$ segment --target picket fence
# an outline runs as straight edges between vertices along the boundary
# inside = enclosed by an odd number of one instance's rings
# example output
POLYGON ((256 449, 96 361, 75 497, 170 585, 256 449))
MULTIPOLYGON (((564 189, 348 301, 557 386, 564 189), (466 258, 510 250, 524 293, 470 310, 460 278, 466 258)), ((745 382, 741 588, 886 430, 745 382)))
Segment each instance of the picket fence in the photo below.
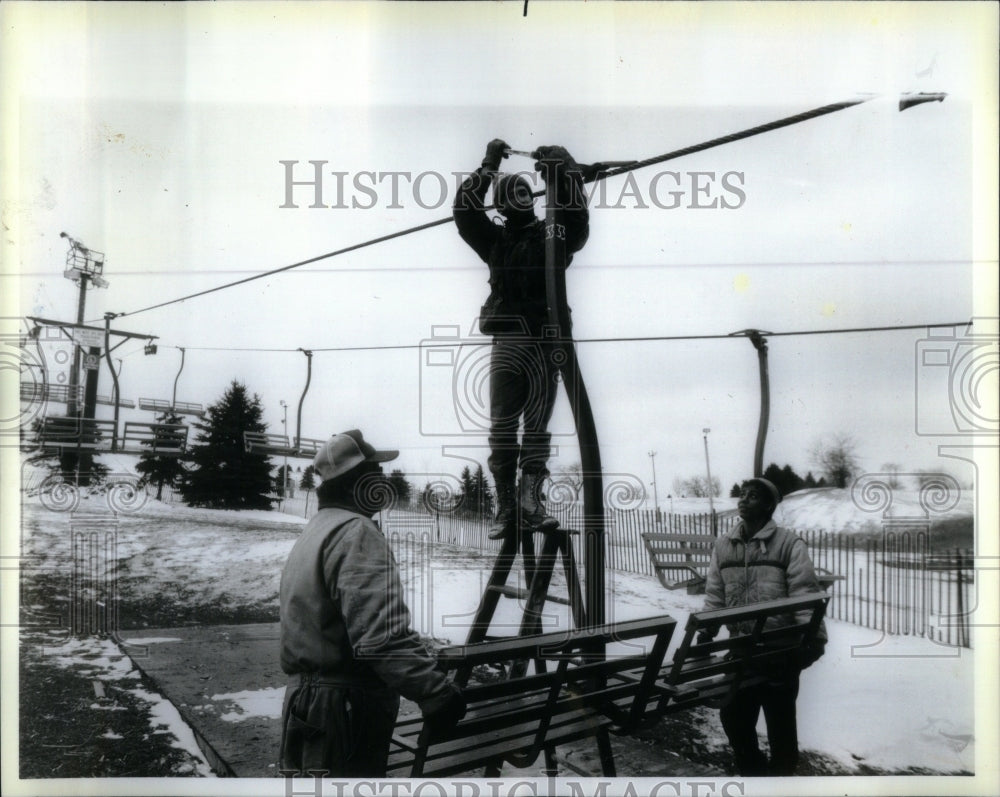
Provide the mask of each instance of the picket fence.
MULTIPOLYGON (((815 565, 843 577, 833 585, 826 616, 893 635, 915 635, 944 645, 971 648, 969 613, 976 607, 976 577, 972 552, 966 549, 932 550, 927 531, 890 531, 876 538, 860 539, 854 534, 799 530, 815 565)), ((645 531, 719 535, 730 531, 739 519, 734 512, 678 515, 639 509, 607 509, 605 513, 605 562, 610 569, 655 577, 641 537, 645 531)), ((499 552, 501 542, 488 539, 489 519, 462 512, 429 512, 418 503, 382 512, 382 522, 387 534, 426 533, 433 541, 487 552, 499 552)), ((564 529, 584 530, 584 519, 580 504, 553 508, 564 529)), ((582 535, 572 535, 577 562, 583 562, 582 535)))

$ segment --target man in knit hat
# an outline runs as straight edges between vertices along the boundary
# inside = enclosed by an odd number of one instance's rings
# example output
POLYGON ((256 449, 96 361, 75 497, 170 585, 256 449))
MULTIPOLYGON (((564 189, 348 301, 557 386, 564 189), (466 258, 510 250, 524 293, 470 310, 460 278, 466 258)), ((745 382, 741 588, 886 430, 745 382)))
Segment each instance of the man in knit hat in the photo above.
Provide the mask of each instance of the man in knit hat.
MULTIPOLYGON (((765 478, 753 478, 743 483, 738 504, 740 521, 732 531, 719 537, 715 543, 707 575, 705 609, 713 610, 814 593, 822 592, 804 541, 792 532, 777 526, 771 517, 782 497, 776 486, 765 478)), ((731 745, 739 774, 745 776, 781 776, 794 774, 798 759, 796 708, 800 671, 814 662, 823 654, 827 636, 822 624, 810 649, 801 650, 798 657, 768 670, 766 681, 739 690, 720 711, 720 718, 731 745), (770 761, 759 748, 756 727, 761 709, 765 716, 770 752, 770 761)), ((703 632, 698 642, 710 641, 711 635, 703 632)))
MULTIPOLYGON (((533 189, 524 176, 497 173, 509 146, 497 138, 489 143, 481 167, 460 185, 452 211, 460 236, 489 267, 490 294, 480 313, 479 330, 493 336, 490 369, 490 467, 497 493, 497 515, 488 535, 495 540, 516 532, 519 512, 522 527, 533 530, 556 528, 558 522, 546 513, 539 487, 547 474, 551 436, 547 429, 556 397, 558 369, 551 356, 550 347, 544 344, 543 328, 548 324, 545 272, 545 223, 535 216, 533 189), (503 220, 495 224, 486 213, 484 198, 492 182, 494 203, 503 220), (524 424, 520 444, 517 430, 524 424), (520 469, 520 485, 515 485, 520 469)), ((589 220, 580 168, 563 147, 545 146, 534 151, 539 161, 555 162, 556 200, 562 211, 568 266, 572 254, 582 248, 589 235, 589 220)))
POLYGON ((280 585, 280 665, 290 678, 283 705, 280 774, 323 772, 329 777, 384 777, 401 694, 418 703, 427 723, 454 724, 465 714, 465 702, 459 689, 446 679, 411 627, 396 562, 383 534, 370 517, 378 508, 370 500, 384 491, 381 463, 397 458, 399 451, 375 450, 357 429, 333 436, 316 454, 313 464, 322 481, 317 490, 319 509, 294 544, 282 573, 280 585))

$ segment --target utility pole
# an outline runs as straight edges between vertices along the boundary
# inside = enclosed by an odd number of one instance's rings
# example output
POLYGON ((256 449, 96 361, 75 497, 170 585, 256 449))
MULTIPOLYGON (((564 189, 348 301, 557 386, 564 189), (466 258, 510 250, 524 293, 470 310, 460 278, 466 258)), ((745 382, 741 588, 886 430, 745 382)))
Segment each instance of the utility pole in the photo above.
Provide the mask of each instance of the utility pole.
MULTIPOLYGON (((78 328, 83 327, 88 284, 100 288, 107 287, 108 283, 103 278, 104 254, 87 248, 65 232, 61 232, 59 237, 68 239, 70 249, 66 257, 66 268, 63 276, 79 284, 78 304, 76 324, 78 328)), ((85 364, 88 372, 86 383, 86 394, 82 415, 86 418, 93 418, 96 401, 96 391, 97 387, 96 374, 100 353, 100 344, 89 346, 88 357, 85 364)), ((80 415, 79 398, 79 385, 83 343, 78 336, 75 340, 73 365, 70 374, 68 412, 69 417, 80 415)))
POLYGON ((713 489, 711 472, 710 467, 709 452, 707 438, 708 433, 711 431, 710 428, 703 428, 703 436, 705 453, 707 477, 708 482, 707 489, 710 506, 710 511, 714 520, 714 514, 713 489))
MULTIPOLYGON (((88 284, 100 288, 109 285, 103 278, 104 254, 87 248, 66 233, 61 231, 60 237, 67 239, 71 247, 66 257, 64 277, 78 283, 79 289, 76 328, 74 332, 74 357, 69 379, 68 416, 91 420, 95 417, 97 390, 97 376, 100 360, 102 337, 99 332, 95 334, 82 331, 88 284), (82 410, 79 403, 81 359, 87 373, 82 410), (87 344, 87 354, 83 355, 83 346, 87 344)), ((89 485, 93 459, 93 453, 78 446, 76 452, 64 458, 61 466, 65 473, 72 463, 78 483, 89 485)), ((84 435, 82 422, 78 433, 84 435)))
POLYGON ((648 454, 651 460, 652 474, 653 477, 652 482, 654 493, 654 513, 655 522, 658 526, 660 513, 659 510, 657 484, 655 468, 655 457, 657 452, 653 451, 649 451, 648 454))

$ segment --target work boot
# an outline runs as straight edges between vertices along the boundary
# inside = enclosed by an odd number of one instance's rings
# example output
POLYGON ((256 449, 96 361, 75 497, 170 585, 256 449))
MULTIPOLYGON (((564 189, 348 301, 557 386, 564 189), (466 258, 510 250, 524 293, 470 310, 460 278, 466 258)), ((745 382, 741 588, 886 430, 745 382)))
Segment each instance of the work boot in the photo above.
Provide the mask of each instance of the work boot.
POLYGON ((521 520, 526 528, 539 531, 548 531, 556 529, 560 521, 546 513, 543 501, 541 497, 541 486, 543 479, 543 473, 528 472, 522 471, 520 485, 520 500, 521 520))
POLYGON ((488 532, 489 539, 496 540, 504 539, 509 535, 515 533, 517 521, 517 495, 513 476, 506 478, 495 477, 497 499, 497 511, 496 516, 488 532))

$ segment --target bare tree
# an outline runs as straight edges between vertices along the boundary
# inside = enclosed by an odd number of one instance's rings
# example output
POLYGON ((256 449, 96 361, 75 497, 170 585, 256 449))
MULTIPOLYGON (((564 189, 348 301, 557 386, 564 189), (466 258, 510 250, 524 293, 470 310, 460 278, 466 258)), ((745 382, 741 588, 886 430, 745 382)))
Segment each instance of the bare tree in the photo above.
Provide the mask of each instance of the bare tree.
POLYGON ((811 455, 813 464, 823 472, 834 486, 840 488, 848 487, 860 470, 860 465, 857 455, 857 444, 851 436, 846 434, 835 434, 828 440, 823 439, 816 442, 812 448, 811 455))
MULTIPOLYGON (((696 497, 700 498, 709 496, 709 490, 707 478, 704 476, 694 476, 687 479, 675 478, 673 482, 674 493, 687 497, 696 497)), ((717 477, 712 476, 711 495, 717 498, 721 493, 721 486, 717 477)))

